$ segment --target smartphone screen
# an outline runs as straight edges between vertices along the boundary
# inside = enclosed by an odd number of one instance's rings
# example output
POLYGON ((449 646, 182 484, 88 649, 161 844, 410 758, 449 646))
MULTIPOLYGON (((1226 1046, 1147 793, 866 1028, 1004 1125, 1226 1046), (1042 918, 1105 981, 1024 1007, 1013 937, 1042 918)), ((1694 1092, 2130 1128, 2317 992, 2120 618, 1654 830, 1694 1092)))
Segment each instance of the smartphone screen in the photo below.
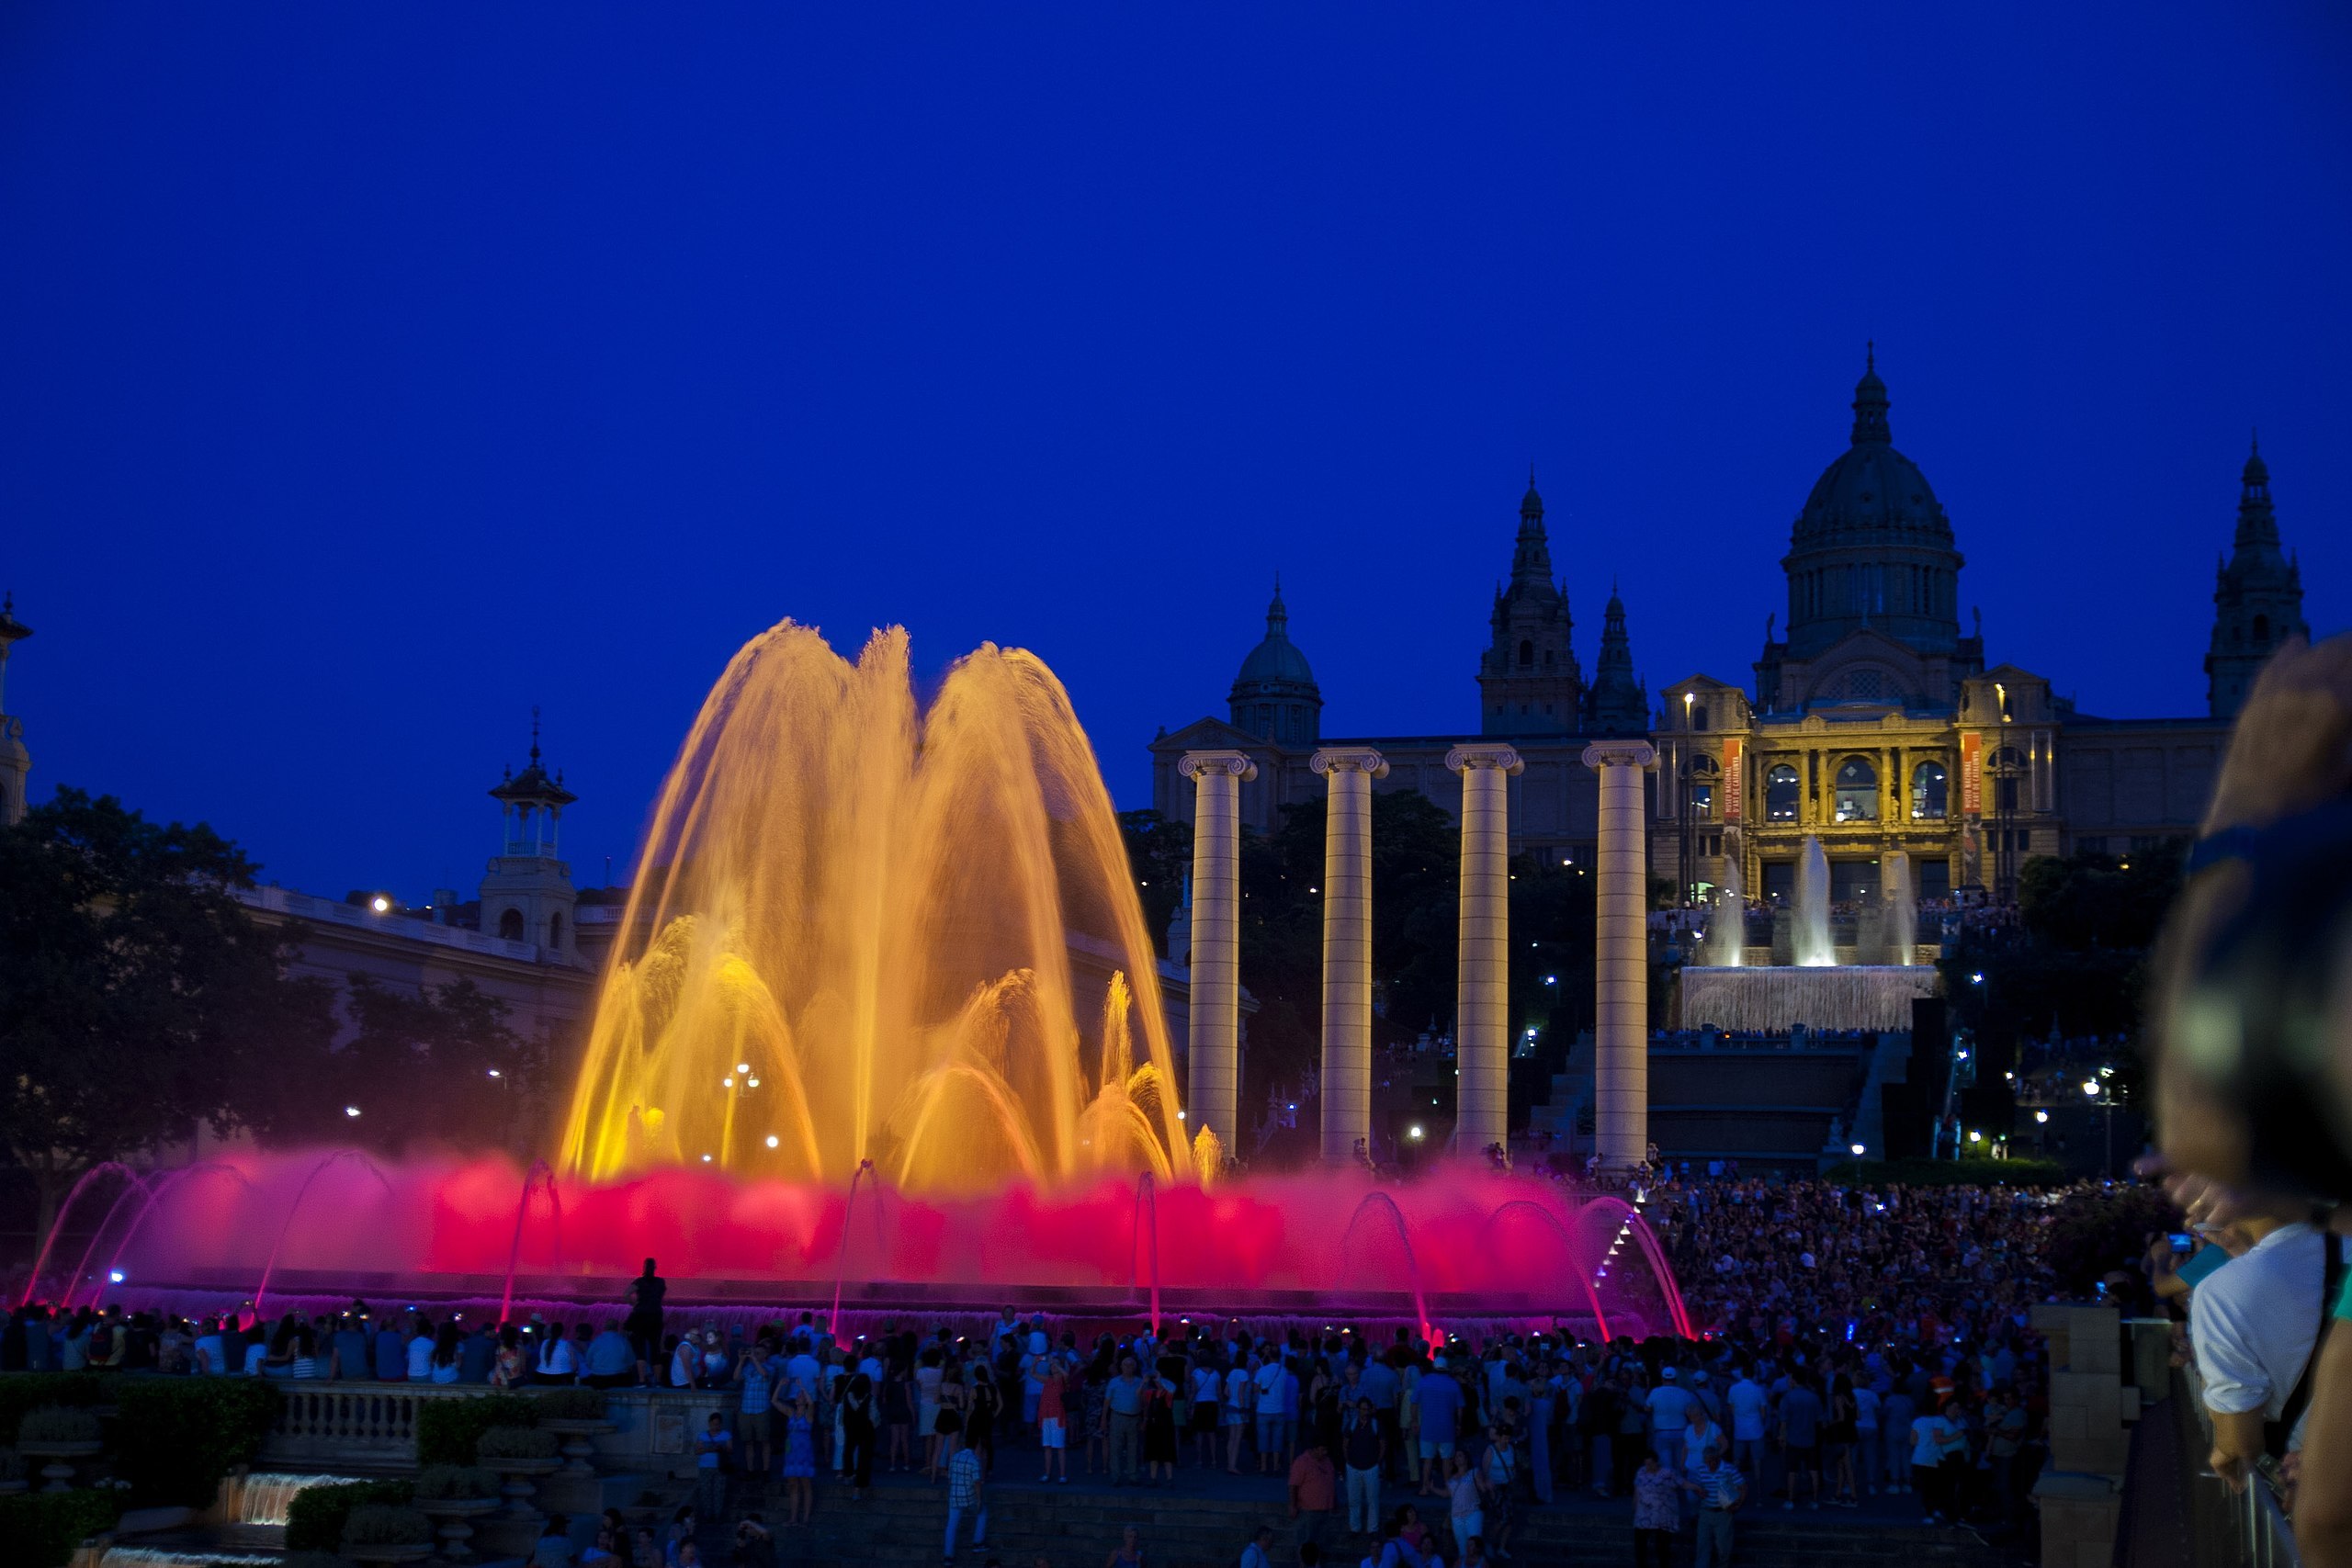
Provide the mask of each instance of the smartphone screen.
POLYGON ((2193 1249, 2194 1238, 2188 1232, 2170 1233, 2169 1238, 2172 1249, 2176 1254, 2187 1254, 2193 1249))

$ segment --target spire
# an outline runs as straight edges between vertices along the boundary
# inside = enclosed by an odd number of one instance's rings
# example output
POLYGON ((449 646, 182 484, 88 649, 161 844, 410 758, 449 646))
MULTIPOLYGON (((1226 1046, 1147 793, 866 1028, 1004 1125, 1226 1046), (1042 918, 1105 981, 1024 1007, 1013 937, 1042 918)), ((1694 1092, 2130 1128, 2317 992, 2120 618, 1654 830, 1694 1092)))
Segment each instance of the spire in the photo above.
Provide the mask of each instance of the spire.
POLYGON ((2268 470, 2259 452, 2257 436, 2242 470, 2242 490, 2233 545, 2239 552, 2267 546, 2275 550, 2280 542, 2268 488, 2268 470))
POLYGON ((1534 487, 1533 471, 1531 465, 1530 483, 1520 508, 1521 522, 1516 539, 1511 574, 1511 587, 1552 587, 1552 571, 1542 498, 1534 487))
POLYGON ((1287 613, 1281 592, 1279 572, 1274 577, 1273 592, 1267 610, 1267 637, 1286 640, 1287 613))
POLYGON ((1866 371, 1857 385, 1852 407, 1856 415, 1851 438, 1853 446, 1892 445, 1887 413, 1890 403, 1885 385, 1875 374, 1874 344, 1873 340, 1866 346, 1866 371))
POLYGON ((1648 713, 1646 695, 1634 675, 1624 605, 1614 581, 1604 614, 1604 625, 1591 687, 1587 701, 1587 718, 1591 728, 1601 734, 1637 733, 1645 728, 1648 713))

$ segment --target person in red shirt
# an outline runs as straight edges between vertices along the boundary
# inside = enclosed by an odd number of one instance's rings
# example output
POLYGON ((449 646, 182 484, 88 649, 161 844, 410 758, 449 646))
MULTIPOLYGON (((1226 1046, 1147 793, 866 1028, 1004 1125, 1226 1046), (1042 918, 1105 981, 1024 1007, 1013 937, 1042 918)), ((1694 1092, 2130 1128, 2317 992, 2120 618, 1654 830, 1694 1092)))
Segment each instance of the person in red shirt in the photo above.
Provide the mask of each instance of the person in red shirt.
POLYGON ((1336 1502, 1336 1473, 1332 1461, 1319 1432, 1310 1438, 1308 1446, 1292 1463, 1288 1482, 1291 1516, 1294 1521, 1294 1557, 1311 1541, 1318 1551, 1336 1502))

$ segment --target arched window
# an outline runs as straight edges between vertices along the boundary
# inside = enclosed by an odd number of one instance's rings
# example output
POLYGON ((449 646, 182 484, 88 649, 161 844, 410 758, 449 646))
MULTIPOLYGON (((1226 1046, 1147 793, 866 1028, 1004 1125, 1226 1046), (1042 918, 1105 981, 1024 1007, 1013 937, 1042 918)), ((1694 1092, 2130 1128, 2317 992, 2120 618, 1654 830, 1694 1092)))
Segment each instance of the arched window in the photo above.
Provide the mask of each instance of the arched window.
POLYGON ((1520 645, 1518 661, 1521 668, 1532 668, 1534 661, 1534 650, 1532 639, 1523 639, 1520 645))
POLYGON ((2255 617, 2253 623, 2253 641, 2256 648, 2267 647, 2269 637, 2269 625, 2267 615, 2258 614, 2255 617))
POLYGON ((1918 764, 1913 772, 1911 788, 1911 817, 1917 820, 1943 820, 1948 815, 1948 780, 1945 769, 1939 763, 1930 761, 1918 764))
POLYGON ((2012 814, 2019 808, 2019 779, 2027 768, 2027 760, 2023 753, 2013 748, 2003 748, 1993 755, 1988 768, 1995 777, 1995 811, 2000 814, 2012 814))
POLYGON ((1771 768, 1766 777, 1766 814, 1769 820, 1793 821, 1799 817, 1799 781, 1796 769, 1783 762, 1771 768))
POLYGON ((1878 782, 1874 767, 1865 761, 1856 757, 1844 763, 1835 776, 1835 820, 1840 822, 1872 821, 1878 818, 1878 782))
POLYGON ((560 911, 550 915, 548 946, 553 949, 560 950, 563 947, 564 919, 560 911))
POLYGON ((1704 705, 1694 705, 1690 714, 1690 728, 1696 731, 1706 731, 1710 727, 1710 719, 1709 709, 1704 705))
POLYGON ((524 918, 519 909, 510 908, 501 913, 498 925, 498 934, 503 940, 519 942, 524 938, 524 918))

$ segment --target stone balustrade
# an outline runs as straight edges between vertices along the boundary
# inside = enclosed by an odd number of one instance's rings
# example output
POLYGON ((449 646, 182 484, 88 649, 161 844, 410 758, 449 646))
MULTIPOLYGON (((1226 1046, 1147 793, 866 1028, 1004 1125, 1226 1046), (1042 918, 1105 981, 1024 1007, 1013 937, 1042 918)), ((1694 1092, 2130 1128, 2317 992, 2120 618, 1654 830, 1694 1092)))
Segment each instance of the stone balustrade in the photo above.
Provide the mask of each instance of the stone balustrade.
MULTIPOLYGON (((427 1401, 479 1397, 496 1391, 482 1386, 363 1382, 290 1382, 278 1385, 285 1395, 278 1422, 263 1445, 258 1463, 269 1468, 363 1473, 401 1472, 415 1468, 418 1414, 427 1401)), ((732 1391, 618 1388, 606 1393, 606 1430, 593 1435, 594 1466, 606 1472, 688 1473, 695 1463, 695 1438, 714 1411, 730 1416, 740 1396, 732 1391)))

